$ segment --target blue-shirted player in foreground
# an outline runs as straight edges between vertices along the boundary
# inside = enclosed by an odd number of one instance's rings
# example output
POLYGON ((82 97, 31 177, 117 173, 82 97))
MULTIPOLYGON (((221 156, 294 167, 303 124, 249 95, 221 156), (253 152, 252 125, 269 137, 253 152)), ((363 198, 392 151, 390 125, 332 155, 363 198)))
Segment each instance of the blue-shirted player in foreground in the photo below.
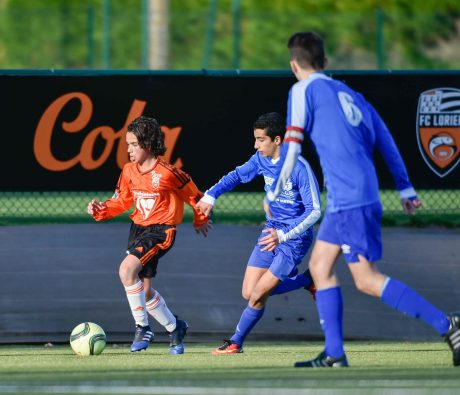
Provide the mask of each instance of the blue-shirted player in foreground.
MULTIPOLYGON (((307 161, 300 156, 291 175, 279 196, 272 204, 272 217, 268 218, 257 243, 250 257, 243 282, 242 291, 243 297, 248 300, 248 305, 243 312, 233 335, 230 339, 224 339, 224 344, 213 351, 213 354, 224 355, 243 352, 243 342, 249 333, 263 315, 267 298, 271 295, 284 293, 304 287, 314 294, 314 285, 308 271, 297 275, 297 267, 305 256, 312 243, 313 237, 312 227, 320 217, 321 213, 319 188, 315 177, 307 161)), ((231 190, 240 184, 249 182, 258 176, 264 176, 266 192, 270 187, 276 176, 276 170, 280 155, 280 148, 285 130, 285 119, 277 113, 268 113, 259 117, 253 126, 256 153, 244 164, 226 175, 216 184, 207 191, 196 207, 209 216, 216 200, 222 194, 231 190)))
POLYGON ((401 156, 389 131, 377 112, 362 96, 343 83, 328 77, 321 72, 326 66, 323 39, 312 31, 293 34, 288 43, 291 57, 290 66, 298 81, 289 92, 287 126, 278 180, 267 194, 265 207, 268 213, 296 165, 304 134, 308 134, 317 151, 323 172, 327 191, 327 206, 310 259, 309 267, 317 288, 316 299, 320 320, 325 336, 325 349, 316 359, 296 363, 295 367, 341 367, 348 366, 343 344, 342 327, 343 304, 340 286, 333 268, 341 252, 347 262, 356 286, 360 291, 379 298, 389 306, 409 316, 421 319, 430 325, 443 337, 453 351, 453 365, 460 366, 460 313, 447 314, 434 306, 403 282, 380 273, 374 263, 380 259, 382 254, 381 231, 382 206, 380 202, 378 181, 373 159, 374 150, 378 150, 382 155, 395 181, 404 211, 412 215, 421 204, 411 183, 401 156))

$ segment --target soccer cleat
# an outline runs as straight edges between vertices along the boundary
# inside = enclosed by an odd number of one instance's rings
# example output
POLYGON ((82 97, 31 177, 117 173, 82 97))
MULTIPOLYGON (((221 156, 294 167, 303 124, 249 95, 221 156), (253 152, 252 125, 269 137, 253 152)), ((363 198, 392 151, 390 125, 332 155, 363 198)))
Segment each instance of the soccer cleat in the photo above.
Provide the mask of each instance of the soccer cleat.
POLYGON ((339 358, 333 358, 327 355, 322 351, 316 358, 308 361, 295 362, 294 367, 320 368, 327 367, 334 368, 345 367, 349 367, 348 362, 345 354, 339 358))
POLYGON ((316 302, 316 295, 317 289, 314 283, 312 283, 309 287, 305 287, 306 290, 309 291, 314 301, 315 300, 316 302))
POLYGON ((312 282, 311 283, 309 286, 303 288, 308 291, 309 291, 314 301, 315 299, 316 301, 316 293, 317 289, 314 283, 309 269, 308 269, 302 274, 308 278, 310 278, 312 282))
POLYGON ((184 347, 183 340, 186 334, 188 327, 187 321, 176 319, 176 327, 174 331, 170 333, 170 349, 169 353, 172 355, 184 354, 184 347))
POLYGON ((212 351, 212 354, 217 355, 225 355, 232 354, 243 353, 243 349, 241 346, 229 339, 224 339, 224 344, 221 346, 212 351))
POLYGON ((134 338, 133 342, 131 346, 131 352, 136 352, 144 350, 148 348, 149 344, 153 341, 154 335, 152 331, 151 330, 150 326, 147 326, 143 327, 139 325, 136 325, 136 329, 134 338))
POLYGON ((450 324, 448 332, 444 336, 445 341, 449 344, 453 354, 453 366, 460 366, 460 312, 455 312, 457 313, 452 313, 447 316, 450 324))

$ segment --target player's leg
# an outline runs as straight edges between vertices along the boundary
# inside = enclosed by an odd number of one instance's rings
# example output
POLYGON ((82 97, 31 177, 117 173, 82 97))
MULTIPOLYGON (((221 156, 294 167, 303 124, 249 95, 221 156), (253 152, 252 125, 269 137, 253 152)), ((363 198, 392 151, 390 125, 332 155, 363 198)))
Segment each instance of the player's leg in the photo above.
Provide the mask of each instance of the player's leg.
POLYGON ((264 275, 268 268, 259 267, 253 266, 247 266, 244 277, 242 287, 242 296, 245 300, 249 300, 251 294, 260 278, 264 275))
MULTIPOLYGON (((175 240, 176 230, 174 226, 158 225, 153 225, 145 227, 133 224, 131 228, 130 236, 128 244, 128 253, 138 258, 142 267, 138 274, 142 278, 147 279, 147 287, 148 297, 146 298, 144 290, 144 308, 164 325, 171 335, 170 353, 174 354, 179 353, 183 353, 183 345, 182 340, 188 327, 187 323, 184 321, 179 322, 169 310, 160 294, 154 292, 151 286, 151 280, 156 274, 158 259, 169 251, 173 245, 175 240), (177 353, 175 349, 177 345, 179 349, 177 353)), ((149 340, 146 334, 139 345, 133 345, 134 351, 138 351, 138 348, 146 349, 153 338, 153 334, 149 327, 144 327, 144 332, 151 335, 149 340)), ((140 330, 136 329, 136 333, 140 330)))
POLYGON ((219 355, 225 355, 239 353, 243 352, 243 346, 244 340, 263 315, 266 301, 270 295, 272 290, 279 284, 280 280, 276 277, 268 270, 266 270, 251 292, 248 305, 243 311, 234 333, 230 339, 224 339, 224 344, 220 347, 214 350, 212 354, 219 355))
POLYGON ((326 213, 321 224, 315 244, 310 258, 309 267, 317 289, 316 294, 316 303, 322 329, 325 336, 325 344, 324 351, 314 359, 295 363, 295 367, 336 367, 349 366, 344 351, 342 330, 343 314, 343 303, 341 290, 339 281, 334 271, 335 263, 341 252, 341 248, 340 235, 336 224, 338 220, 336 213, 326 213))
POLYGON ((353 278, 359 290, 372 296, 379 297, 386 304, 396 310, 410 317, 419 318, 434 328, 440 335, 444 337, 454 352, 454 365, 460 365, 460 315, 454 314, 450 316, 440 310, 423 297, 416 291, 403 282, 399 280, 385 276, 376 269, 375 265, 367 261, 363 256, 359 256, 359 262, 355 263, 349 265, 353 278))
POLYGON ((350 254, 344 254, 358 289, 375 297, 380 297, 383 302, 394 309, 414 318, 419 318, 430 325, 447 340, 454 353, 454 365, 460 365, 460 328, 459 324, 460 318, 456 313, 450 316, 434 306, 405 283, 382 274, 378 271, 373 263, 380 259, 382 253, 381 230, 381 210, 380 205, 370 205, 357 210, 350 210, 353 220, 348 222, 354 225, 349 225, 350 243, 350 254))
POLYGON ((449 329, 449 321, 446 314, 438 309, 420 295, 405 283, 396 279, 385 276, 376 269, 375 265, 366 260, 363 256, 359 256, 359 261, 349 265, 354 281, 358 289, 363 292, 372 296, 379 297, 385 303, 394 309, 414 318, 420 318, 434 328, 440 335, 444 335, 449 329))
POLYGON ((148 325, 148 319, 145 307, 145 296, 144 285, 142 281, 138 276, 138 273, 142 270, 142 266, 138 258, 132 255, 127 255, 120 265, 119 274, 121 281, 125 289, 130 307, 136 324, 139 325, 144 326, 148 325))
MULTIPOLYGON (((308 290, 315 299, 316 288, 312 277, 308 268, 302 273, 298 274, 297 267, 289 276, 289 277, 285 279, 272 291, 271 295, 278 295, 302 288, 308 290)), ((313 232, 311 229, 299 237, 288 242, 288 244, 292 244, 292 249, 297 252, 299 263, 305 257, 313 241, 313 232)))
POLYGON ((315 298, 316 288, 312 277, 309 268, 302 273, 290 277, 283 281, 272 291, 271 296, 278 295, 290 292, 298 289, 303 288, 307 290, 312 294, 313 298, 315 298))
POLYGON ((186 321, 177 318, 177 316, 173 314, 167 305, 164 299, 158 291, 153 289, 152 284, 152 278, 145 278, 144 282, 149 285, 150 289, 149 298, 146 303, 147 310, 148 314, 152 317, 169 332, 170 338, 170 349, 169 351, 171 355, 177 355, 185 353, 183 341, 187 331, 188 325, 186 321))
MULTIPOLYGON (((249 300, 257 284, 268 270, 273 260, 274 254, 270 252, 261 252, 260 247, 256 244, 249 258, 242 286, 242 295, 244 299, 249 300)), ((224 344, 211 352, 214 354, 219 355, 234 354, 243 352, 242 345, 236 343, 230 339, 224 339, 224 344)), ((243 312, 239 321, 243 322, 246 329, 251 328, 255 325, 250 323, 254 321, 257 322, 263 314, 263 311, 250 308, 249 305, 243 312)))
POLYGON ((151 316, 170 333, 174 331, 176 327, 176 319, 175 315, 171 312, 166 303, 164 299, 159 292, 152 287, 152 278, 146 277, 144 279, 144 285, 146 292, 146 303, 147 313, 151 316))
POLYGON ((167 253, 172 247, 174 243, 176 232, 175 227, 163 225, 155 225, 148 227, 148 232, 144 232, 141 243, 143 251, 138 253, 142 255, 144 266, 141 274, 149 292, 146 301, 147 312, 161 325, 169 332, 170 338, 170 346, 169 353, 173 355, 184 354, 184 345, 183 341, 188 328, 188 322, 177 318, 171 311, 167 305, 165 300, 158 290, 154 290, 152 286, 153 278, 156 276, 159 259, 167 253))
POLYGON ((314 359, 295 363, 295 367, 343 367, 348 366, 343 343, 343 303, 341 290, 338 279, 334 272, 334 266, 337 258, 341 251, 338 245, 326 242, 318 239, 315 243, 312 253, 309 266, 317 288, 316 295, 316 303, 321 325, 325 338, 325 342, 324 351, 314 359))
POLYGON ((136 327, 134 339, 131 348, 132 352, 140 351, 147 348, 150 342, 153 338, 153 333, 149 327, 148 318, 146 311, 145 291, 143 281, 139 278, 138 274, 142 269, 142 265, 139 259, 135 255, 128 254, 120 265, 119 274, 121 281, 124 286, 128 301, 135 323, 136 327))
POLYGON ((296 242, 288 243, 283 243, 277 246, 276 253, 271 253, 261 252, 259 246, 255 247, 247 265, 255 267, 264 268, 266 271, 260 278, 253 288, 250 295, 248 305, 243 312, 238 323, 234 334, 230 339, 224 340, 224 344, 213 352, 215 354, 230 354, 242 352, 244 340, 263 315, 266 301, 276 287, 296 271, 297 267, 308 250, 309 244, 302 245, 302 241, 298 240, 296 242))

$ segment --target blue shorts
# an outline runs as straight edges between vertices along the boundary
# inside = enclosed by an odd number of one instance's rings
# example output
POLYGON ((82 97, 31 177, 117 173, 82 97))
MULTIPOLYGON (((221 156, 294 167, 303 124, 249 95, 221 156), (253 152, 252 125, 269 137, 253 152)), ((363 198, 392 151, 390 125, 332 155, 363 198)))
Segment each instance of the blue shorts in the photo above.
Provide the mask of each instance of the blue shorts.
MULTIPOLYGON (((313 232, 311 228, 300 236, 286 242, 279 244, 274 251, 259 251, 262 247, 257 244, 254 248, 247 264, 249 266, 269 269, 271 273, 281 281, 282 281, 297 274, 297 266, 300 264, 307 253, 313 241, 313 232)), ((284 228, 279 224, 267 222, 263 229, 269 228, 282 229, 284 228)), ((259 239, 267 234, 261 233, 259 239)))
POLYGON ((362 255, 370 262, 378 261, 382 255, 381 229, 382 207, 380 203, 375 203, 367 206, 331 213, 326 212, 322 221, 318 232, 317 239, 340 246, 345 259, 348 263, 355 263, 359 261, 358 255, 362 255))

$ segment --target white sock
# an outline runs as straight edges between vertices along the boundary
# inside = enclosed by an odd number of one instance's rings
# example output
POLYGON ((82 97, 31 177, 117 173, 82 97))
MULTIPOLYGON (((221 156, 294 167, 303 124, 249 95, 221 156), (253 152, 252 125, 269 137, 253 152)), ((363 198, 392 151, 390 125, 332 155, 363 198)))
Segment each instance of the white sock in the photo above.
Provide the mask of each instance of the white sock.
POLYGON ((146 303, 147 312, 159 323, 169 332, 175 331, 176 326, 176 318, 172 313, 167 306, 165 301, 159 293, 158 291, 155 291, 153 297, 148 301, 146 303))
POLYGON ((131 286, 125 287, 126 294, 132 313, 134 319, 136 324, 144 327, 148 325, 148 316, 146 311, 145 296, 144 286, 142 281, 140 281, 135 284, 131 286))

